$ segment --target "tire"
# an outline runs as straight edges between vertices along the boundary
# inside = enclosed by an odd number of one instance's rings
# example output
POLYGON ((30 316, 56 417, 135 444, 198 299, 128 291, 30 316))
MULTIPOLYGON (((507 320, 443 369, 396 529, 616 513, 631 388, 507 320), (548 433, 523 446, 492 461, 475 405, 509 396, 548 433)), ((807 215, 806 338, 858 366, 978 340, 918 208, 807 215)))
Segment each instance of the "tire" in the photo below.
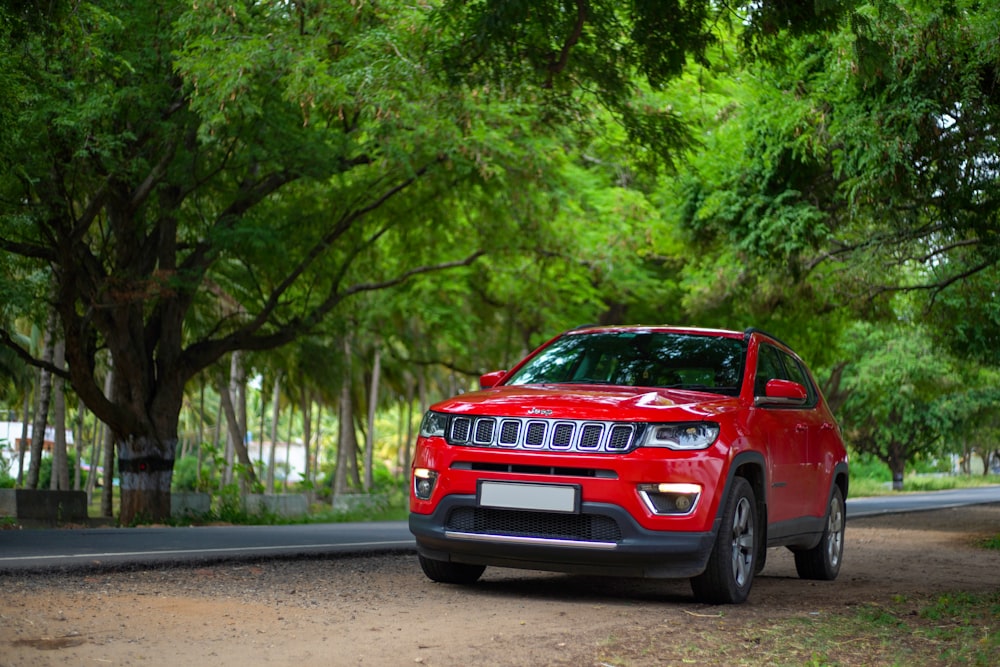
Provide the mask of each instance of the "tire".
POLYGON ((460 563, 430 559, 418 554, 420 565, 425 575, 434 582, 467 585, 475 583, 485 570, 485 566, 460 563))
POLYGON ((840 487, 834 485, 829 505, 823 534, 818 544, 813 548, 794 552, 794 556, 797 573, 801 579, 833 581, 838 575, 842 564, 846 521, 845 501, 840 487))
POLYGON ((696 599, 700 602, 711 604, 737 604, 746 600, 753 582, 758 548, 757 507, 752 487, 745 478, 735 477, 727 500, 718 533, 705 572, 689 580, 696 599))

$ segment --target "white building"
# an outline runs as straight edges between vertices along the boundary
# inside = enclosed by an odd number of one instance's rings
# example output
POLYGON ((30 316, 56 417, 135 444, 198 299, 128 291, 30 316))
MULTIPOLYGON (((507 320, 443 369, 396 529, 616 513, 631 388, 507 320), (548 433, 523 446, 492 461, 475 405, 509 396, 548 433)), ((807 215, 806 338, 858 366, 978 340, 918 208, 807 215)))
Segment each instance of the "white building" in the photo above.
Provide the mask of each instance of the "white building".
MULTIPOLYGON (((18 447, 21 443, 23 431, 23 423, 6 421, 0 423, 0 465, 0 470, 6 469, 11 476, 16 476, 18 463, 18 447)), ((30 448, 33 429, 30 423, 27 428, 28 440, 23 445, 25 452, 24 457, 23 470, 28 471, 31 457, 30 448)), ((55 442, 55 430, 53 426, 46 426, 43 451, 51 452, 55 442)), ((67 448, 74 447, 73 433, 67 429, 65 433, 67 448)))

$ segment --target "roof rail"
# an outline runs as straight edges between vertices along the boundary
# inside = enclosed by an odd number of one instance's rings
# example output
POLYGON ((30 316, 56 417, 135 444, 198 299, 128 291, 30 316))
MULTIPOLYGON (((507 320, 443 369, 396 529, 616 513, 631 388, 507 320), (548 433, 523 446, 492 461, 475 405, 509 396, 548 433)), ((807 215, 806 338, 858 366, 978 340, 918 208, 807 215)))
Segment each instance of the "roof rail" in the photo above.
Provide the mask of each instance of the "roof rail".
POLYGON ((751 326, 746 328, 744 332, 744 341, 747 341, 752 334, 757 333, 766 336, 790 349, 792 349, 788 344, 779 338, 759 328, 751 326))

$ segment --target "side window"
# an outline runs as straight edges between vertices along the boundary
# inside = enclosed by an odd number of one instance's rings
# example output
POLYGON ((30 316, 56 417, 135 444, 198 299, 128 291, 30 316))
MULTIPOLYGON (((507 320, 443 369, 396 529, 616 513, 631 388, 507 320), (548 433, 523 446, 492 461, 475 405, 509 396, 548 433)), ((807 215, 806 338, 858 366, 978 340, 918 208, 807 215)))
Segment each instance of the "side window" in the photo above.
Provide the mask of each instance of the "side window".
POLYGON ((788 379, 803 385, 806 389, 807 393, 807 403, 811 405, 816 401, 817 393, 805 370, 799 362, 793 357, 786 353, 782 353, 784 364, 788 379))
POLYGON ((758 350, 757 363, 757 367, 755 377, 755 395, 760 396, 764 396, 767 382, 772 379, 785 379, 779 352, 777 349, 769 345, 761 345, 758 350))

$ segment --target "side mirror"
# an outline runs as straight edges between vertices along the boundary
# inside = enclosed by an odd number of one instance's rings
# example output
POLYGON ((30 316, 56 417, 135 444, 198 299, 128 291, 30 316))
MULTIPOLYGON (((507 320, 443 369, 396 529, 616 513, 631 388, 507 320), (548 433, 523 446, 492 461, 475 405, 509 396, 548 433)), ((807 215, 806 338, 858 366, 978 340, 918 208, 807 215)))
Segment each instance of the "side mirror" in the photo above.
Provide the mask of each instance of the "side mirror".
POLYGON ((778 379, 772 379, 767 382, 764 396, 755 396, 755 406, 800 406, 806 402, 808 394, 805 387, 801 384, 793 381, 778 379))
POLYGON ((507 370, 500 370, 491 372, 481 375, 479 380, 481 389, 488 389, 497 385, 503 377, 507 374, 507 370))

